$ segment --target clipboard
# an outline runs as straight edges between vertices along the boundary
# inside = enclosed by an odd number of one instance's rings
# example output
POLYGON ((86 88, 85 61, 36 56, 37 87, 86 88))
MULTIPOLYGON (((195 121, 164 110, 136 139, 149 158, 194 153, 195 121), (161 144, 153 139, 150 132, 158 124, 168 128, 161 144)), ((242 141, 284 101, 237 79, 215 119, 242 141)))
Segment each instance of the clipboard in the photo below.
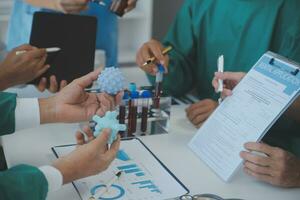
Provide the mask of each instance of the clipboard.
MULTIPOLYGON (((124 172, 120 181, 116 183, 116 188, 112 188, 112 192, 103 197, 105 199, 116 199, 129 200, 139 199, 147 195, 147 199, 152 199, 159 200, 176 198, 180 196, 188 194, 189 192, 188 188, 174 175, 140 139, 136 138, 127 138, 122 140, 120 150, 117 157, 108 170, 97 175, 72 182, 72 183, 81 199, 86 200, 88 196, 92 195, 98 189, 105 184, 104 181, 107 177, 111 177, 117 171, 113 169, 118 167, 118 170, 122 170, 124 172), (143 156, 146 156, 146 159, 140 162, 136 162, 135 158, 139 158, 139 156, 134 156, 131 150, 128 149, 128 145, 132 146, 136 152, 142 152, 143 156), (154 169, 154 166, 159 166, 159 169, 154 169), (162 177, 153 177, 158 174, 162 177), (157 182, 161 179, 164 183, 157 182), (89 185, 85 183, 89 181, 89 185), (92 186, 90 188, 86 185, 92 186), (144 196, 138 196, 143 194, 144 196)), ((70 145, 66 145, 56 146, 51 148, 57 158, 64 155, 58 155, 72 150, 76 145, 72 144, 70 145)))
POLYGON ((198 131, 189 144, 190 149, 225 182, 229 182, 242 164, 243 160, 240 158, 239 153, 244 150, 243 145, 247 142, 259 142, 267 132, 294 101, 299 96, 300 88, 300 72, 299 74, 300 65, 281 56, 271 52, 266 52, 259 60, 235 88, 232 96, 226 98, 218 107, 198 131))

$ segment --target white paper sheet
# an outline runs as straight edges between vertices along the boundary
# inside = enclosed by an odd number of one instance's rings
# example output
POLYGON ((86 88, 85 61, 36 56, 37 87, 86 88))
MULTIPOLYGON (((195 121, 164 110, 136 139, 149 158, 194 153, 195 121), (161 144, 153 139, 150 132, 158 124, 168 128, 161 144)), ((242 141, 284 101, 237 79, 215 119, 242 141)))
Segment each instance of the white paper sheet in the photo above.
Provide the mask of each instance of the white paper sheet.
MULTIPOLYGON (((104 184, 111 180, 116 173, 121 170, 123 171, 121 178, 116 182, 112 188, 99 199, 110 200, 120 199, 125 200, 161 200, 174 198, 185 194, 188 192, 153 156, 138 140, 134 139, 132 140, 122 141, 121 146, 121 154, 119 154, 117 159, 111 165, 108 170, 100 174, 76 181, 74 183, 80 194, 83 200, 87 200, 94 192, 99 190, 104 187, 104 184)), ((75 146, 66 146, 64 147, 56 147, 54 148, 59 157, 67 154, 74 150, 75 146)))
POLYGON ((271 126, 281 114, 295 98, 299 92, 300 84, 300 77, 299 72, 296 76, 290 73, 295 71, 297 67, 276 58, 274 65, 268 64, 275 54, 265 54, 252 69, 234 90, 232 96, 227 98, 215 111, 198 131, 188 146, 219 176, 225 181, 229 181, 232 176, 242 162, 239 153, 244 150, 243 145, 247 142, 255 142, 260 140, 271 126))

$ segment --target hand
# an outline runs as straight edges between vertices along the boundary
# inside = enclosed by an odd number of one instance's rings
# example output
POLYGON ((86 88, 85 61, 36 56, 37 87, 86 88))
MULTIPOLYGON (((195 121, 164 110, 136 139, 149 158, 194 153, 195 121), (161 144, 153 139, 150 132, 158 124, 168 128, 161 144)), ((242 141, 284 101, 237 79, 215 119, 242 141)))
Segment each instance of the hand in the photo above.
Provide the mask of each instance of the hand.
POLYGON ((205 99, 201 101, 200 101, 197 103, 193 104, 186 109, 186 113, 188 118, 195 126, 199 128, 204 122, 211 114, 216 108, 218 105, 218 103, 213 100, 209 99, 205 99))
POLYGON ((90 176, 95 175, 106 170, 115 158, 120 146, 120 136, 110 147, 110 149, 107 149, 107 142, 109 138, 110 134, 110 130, 105 129, 101 135, 88 143, 84 144, 80 144, 77 149, 65 157, 63 157, 54 162, 53 166, 59 170, 62 174, 63 178, 63 184, 69 183, 75 180, 83 178, 90 176))
POLYGON ((162 44, 161 43, 153 39, 151 40, 143 45, 138 51, 136 58, 136 62, 139 67, 140 65, 140 68, 149 74, 154 75, 156 74, 157 70, 157 69, 156 65, 152 64, 146 65, 148 66, 144 66, 142 65, 150 59, 150 58, 154 56, 158 62, 164 66, 165 66, 165 70, 167 74, 169 61, 169 56, 167 55, 163 55, 162 52, 164 48, 162 44))
POLYGON ((90 120, 92 116, 96 114, 100 116, 104 115, 106 111, 114 110, 116 105, 120 103, 124 92, 121 92, 114 97, 108 95, 103 93, 98 94, 85 92, 85 88, 92 84, 93 81, 97 79, 97 78, 100 73, 100 69, 95 70, 97 71, 92 72, 87 75, 75 80, 68 85, 64 88, 56 95, 52 97, 45 99, 39 99, 40 108, 41 124, 47 123, 62 122, 68 123, 84 121, 90 120))
POLYGON ((244 160, 244 171, 251 176, 252 176, 259 180, 269 183, 273 185, 284 187, 300 187, 300 159, 288 152, 276 147, 272 147, 266 144, 256 143, 251 142, 245 144, 245 148, 250 151, 254 151, 266 154, 268 156, 258 156, 246 151, 241 152, 241 156, 244 160))
POLYGON ((56 0, 54 1, 55 5, 54 4, 55 9, 61 11, 65 13, 76 14, 80 12, 88 9, 88 4, 89 0, 56 0))
POLYGON ((242 72, 225 72, 223 73, 219 72, 215 72, 215 76, 212 82, 213 88, 214 86, 216 93, 219 85, 218 82, 219 78, 220 79, 224 81, 224 85, 223 83, 224 88, 222 94, 222 98, 225 98, 232 95, 232 91, 234 88, 242 79, 246 74, 242 72))
POLYGON ((127 13, 134 9, 136 7, 137 1, 138 0, 128 0, 128 5, 126 9, 125 8, 125 13, 127 13))
POLYGON ((45 49, 39 49, 35 47, 28 45, 22 45, 9 53, 6 57, 3 62, 0 63, 0 90, 4 90, 10 87, 20 84, 24 84, 33 80, 41 75, 48 70, 50 66, 45 64, 46 58, 47 58, 47 54, 45 49), (16 51, 28 51, 22 54, 16 55, 16 51))
MULTIPOLYGON (((61 90, 65 87, 67 86, 67 81, 63 80, 60 83, 60 85, 58 85, 56 78, 53 74, 51 77, 50 75, 50 84, 49 91, 53 93, 55 93, 61 90)), ((44 92, 47 88, 47 79, 44 77, 43 76, 40 80, 39 84, 38 84, 37 88, 40 92, 44 92)))

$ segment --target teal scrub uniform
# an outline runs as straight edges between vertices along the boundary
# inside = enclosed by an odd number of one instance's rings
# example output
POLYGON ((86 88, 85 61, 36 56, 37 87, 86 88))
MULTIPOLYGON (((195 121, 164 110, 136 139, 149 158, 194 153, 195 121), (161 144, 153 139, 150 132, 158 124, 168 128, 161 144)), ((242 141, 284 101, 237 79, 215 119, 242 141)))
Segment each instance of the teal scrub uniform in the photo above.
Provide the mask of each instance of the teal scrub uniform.
MULTIPOLYGON (((225 71, 240 71, 247 72, 265 52, 269 50, 287 57, 300 63, 300 0, 186 0, 169 30, 163 42, 164 46, 172 45, 174 50, 169 53, 170 58, 169 73, 164 77, 163 87, 165 92, 174 96, 181 96, 195 88, 200 99, 210 98, 216 100, 218 97, 215 93, 211 83, 214 76, 214 72, 217 71, 217 57, 222 54, 225 56, 225 71)), ((283 116, 264 139, 271 145, 282 147, 300 156, 300 128, 295 122, 290 120, 283 116)), ((150 81, 154 84, 156 78, 149 76, 150 81)))

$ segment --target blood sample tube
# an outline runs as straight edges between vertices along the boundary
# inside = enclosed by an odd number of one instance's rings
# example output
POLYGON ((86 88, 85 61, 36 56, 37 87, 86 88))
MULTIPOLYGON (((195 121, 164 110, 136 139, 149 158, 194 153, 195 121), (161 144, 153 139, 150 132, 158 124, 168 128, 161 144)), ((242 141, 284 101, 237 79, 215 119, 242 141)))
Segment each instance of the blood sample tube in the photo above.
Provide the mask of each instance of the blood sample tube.
POLYGON ((160 105, 160 99, 162 91, 162 86, 163 76, 165 71, 164 66, 163 66, 160 64, 157 65, 158 70, 156 74, 155 91, 154 97, 153 100, 153 106, 155 109, 159 109, 160 105))
POLYGON ((149 101, 152 96, 151 92, 146 90, 147 91, 143 91, 141 95, 142 101, 142 113, 141 126, 141 130, 142 134, 145 134, 147 130, 148 120, 149 103, 149 101))
MULTIPOLYGON (((126 116, 126 107, 128 103, 129 99, 129 95, 128 92, 124 92, 124 94, 123 98, 119 107, 119 123, 121 124, 125 124, 126 116)), ((121 137, 124 137, 125 135, 125 131, 120 131, 121 137)))
POLYGON ((130 114, 130 118, 129 123, 130 131, 129 136, 133 136, 133 132, 134 133, 136 132, 137 122, 137 117, 138 103, 139 93, 137 91, 133 91, 132 93, 131 91, 131 101, 130 112, 129 110, 130 114))
POLYGON ((136 92, 136 84, 134 83, 130 83, 129 86, 129 95, 130 95, 128 103, 128 112, 129 110, 128 117, 128 136, 130 137, 134 136, 131 134, 133 133, 132 130, 132 113, 133 109, 131 109, 132 105, 132 101, 133 101, 131 97, 131 94, 135 92, 136 92))

